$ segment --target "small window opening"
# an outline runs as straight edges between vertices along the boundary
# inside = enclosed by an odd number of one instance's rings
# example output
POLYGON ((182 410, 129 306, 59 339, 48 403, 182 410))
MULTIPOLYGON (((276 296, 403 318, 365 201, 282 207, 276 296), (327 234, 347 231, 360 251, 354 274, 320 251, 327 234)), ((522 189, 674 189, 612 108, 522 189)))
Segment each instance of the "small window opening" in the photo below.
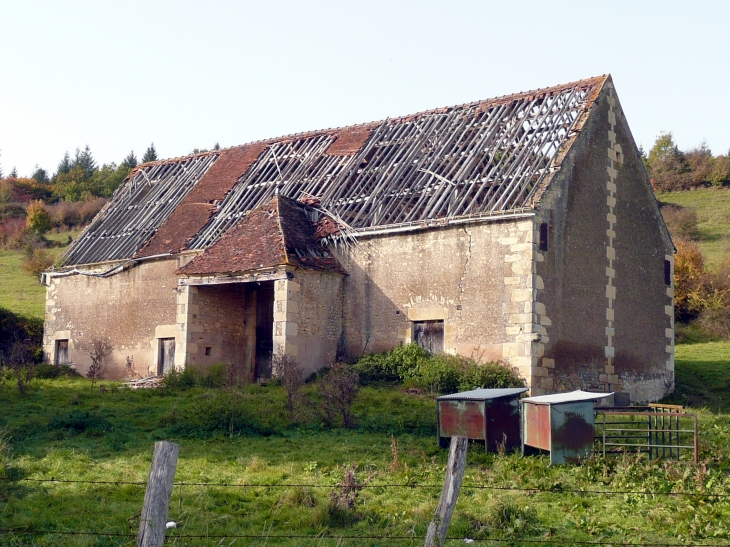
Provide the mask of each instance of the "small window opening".
POLYGON ((548 223, 541 223, 539 231, 539 251, 548 251, 548 223))
POLYGON ((68 365, 68 340, 67 339, 63 340, 55 340, 55 357, 54 361, 56 365, 68 365))
POLYGON ((672 282, 671 275, 671 263, 669 260, 665 260, 664 263, 664 281, 665 285, 670 286, 671 286, 672 282))
POLYGON ((210 356, 211 355, 212 347, 205 347, 205 354, 206 356, 210 356))

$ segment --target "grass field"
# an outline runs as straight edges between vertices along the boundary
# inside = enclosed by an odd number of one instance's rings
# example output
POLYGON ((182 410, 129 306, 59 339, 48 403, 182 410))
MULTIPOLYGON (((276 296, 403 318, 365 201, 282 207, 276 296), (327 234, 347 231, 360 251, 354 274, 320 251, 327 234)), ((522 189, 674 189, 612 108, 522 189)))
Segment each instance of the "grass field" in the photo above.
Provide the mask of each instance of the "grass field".
POLYGON ((705 407, 714 412, 730 413, 730 342, 724 341, 707 342, 676 345, 675 368, 677 389, 667 401, 695 407, 705 407))
MULTIPOLYGON (((130 391, 109 383, 103 393, 86 379, 35 380, 28 395, 21 396, 9 380, 0 387, 3 407, 2 475, 13 480, 0 481, 0 529, 15 528, 16 532, 0 534, 0 545, 133 545, 145 487, 124 482, 146 482, 154 440, 169 439, 182 445, 169 519, 180 524, 167 540, 170 545, 420 545, 436 505, 443 479, 446 450, 439 450, 435 436, 435 403, 432 396, 407 394, 397 387, 363 388, 354 407, 360 425, 354 430, 324 428, 317 420, 303 426, 290 422, 284 409, 282 387, 249 385, 239 392, 208 389, 130 391), (357 465, 356 478, 362 486, 353 509, 335 509, 331 500, 343 478, 343 466, 357 465), (63 532, 95 532, 103 535, 23 534, 18 529, 63 532), (108 481, 100 484, 56 482, 60 480, 108 481), (281 535, 310 536, 291 540, 277 539, 281 535), (342 536, 374 536, 378 538, 346 539, 342 536), (55 478, 54 483, 24 480, 55 478), (103 532, 133 536, 104 536, 103 532), (413 539, 386 540, 381 536, 413 539)), ((467 471, 449 535, 449 545, 463 544, 463 538, 482 540, 478 544, 567 545, 572 541, 691 544, 730 541, 730 498, 710 496, 729 492, 730 427, 725 416, 701 410, 701 467, 669 462, 657 464, 635 456, 595 458, 578 465, 550 466, 547 457, 485 454, 479 444, 470 447, 467 471), (679 492, 671 496, 636 492, 679 492), (619 492, 615 494, 591 494, 584 491, 619 492)))
POLYGON ((712 267, 716 266, 730 254, 730 190, 709 188, 689 191, 664 193, 656 196, 661 201, 695 209, 698 215, 699 243, 701 249, 706 258, 708 266, 712 267))
MULTIPOLYGON (((41 285, 39 279, 24 272, 22 266, 25 256, 23 250, 0 250, 0 306, 16 313, 31 317, 43 318, 45 303, 45 287, 41 285)), ((80 231, 49 233, 46 238, 64 246, 54 247, 47 250, 55 259, 59 258, 65 249, 69 237, 75 238, 80 231)))

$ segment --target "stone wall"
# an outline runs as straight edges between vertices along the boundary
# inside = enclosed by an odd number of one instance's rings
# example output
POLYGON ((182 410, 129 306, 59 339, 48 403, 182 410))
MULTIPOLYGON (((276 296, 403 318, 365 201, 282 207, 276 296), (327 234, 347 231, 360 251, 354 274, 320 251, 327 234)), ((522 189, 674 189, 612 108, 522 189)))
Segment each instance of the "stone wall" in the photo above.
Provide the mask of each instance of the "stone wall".
MULTIPOLYGON (((89 354, 94 340, 108 341, 112 348, 103 362, 105 378, 120 379, 127 376, 126 357, 131 358, 137 371, 142 375, 155 374, 157 369, 158 339, 174 337, 177 343, 181 342, 176 320, 177 276, 172 273, 191 258, 183 255, 173 258, 142 262, 124 271, 104 278, 79 275, 51 278, 47 290, 43 349, 45 358, 52 363, 54 359, 55 340, 65 339, 69 341, 69 359, 81 374, 85 374, 91 362, 89 354)), ((105 264, 95 268, 97 273, 110 269, 116 264, 105 264)))
POLYGON ((274 323, 274 351, 288 354, 296 359, 305 374, 309 375, 324 366, 329 366, 337 356, 338 342, 342 332, 343 298, 343 276, 339 274, 305 270, 293 270, 291 279, 284 279, 275 281, 274 323))
POLYGON ((539 298, 550 315, 551 323, 545 330, 548 335, 541 364, 549 372, 543 386, 559 391, 582 388, 603 391, 629 391, 634 401, 656 400, 673 388, 673 360, 672 287, 664 284, 664 261, 671 258, 673 248, 665 230, 644 168, 610 81, 601 93, 588 120, 542 199, 540 213, 535 221, 549 223, 549 248, 537 265, 537 271, 545 285, 539 298))
POLYGON ((540 321, 545 309, 534 305, 535 296, 543 285, 534 270, 535 228, 531 214, 521 218, 505 218, 477 223, 363 238, 356 248, 336 250, 338 257, 349 274, 344 280, 345 299, 344 322, 345 340, 350 351, 356 358, 366 352, 380 352, 411 341, 413 321, 444 320, 444 352, 485 360, 503 360, 516 367, 527 380, 531 379, 536 361, 533 357, 535 337, 545 330, 540 321))
POLYGON ((184 365, 191 365, 203 369, 213 364, 222 363, 244 368, 243 373, 246 378, 250 377, 255 347, 256 309, 255 292, 251 290, 251 284, 240 283, 185 287, 188 292, 188 305, 180 304, 178 310, 180 330, 186 327, 185 361, 176 364, 180 369, 184 365))

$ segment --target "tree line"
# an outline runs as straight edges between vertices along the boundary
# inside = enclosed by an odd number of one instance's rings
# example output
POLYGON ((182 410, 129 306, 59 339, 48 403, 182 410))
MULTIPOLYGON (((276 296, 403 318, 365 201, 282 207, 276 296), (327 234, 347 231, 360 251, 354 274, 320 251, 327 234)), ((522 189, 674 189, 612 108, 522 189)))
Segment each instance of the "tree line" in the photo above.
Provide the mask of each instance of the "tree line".
POLYGON ((657 192, 679 191, 702 187, 722 187, 730 184, 730 149, 726 155, 715 156, 704 142, 697 147, 684 151, 680 150, 674 141, 672 132, 661 133, 647 155, 641 150, 644 163, 650 176, 652 185, 657 192))
MULTIPOLYGON (((88 201, 97 197, 109 198, 139 162, 133 151, 128 154, 118 166, 115 162, 98 166, 88 145, 82 150, 77 148, 73 157, 66 151, 52 176, 43 168, 37 166, 30 177, 20 177, 15 168, 5 178, 0 167, 0 178, 5 182, 0 184, 0 203, 7 202, 27 203, 33 200, 41 200, 48 204, 60 201, 71 202, 88 201)), ((153 142, 147 149, 142 158, 142 163, 158 160, 156 149, 153 142)))

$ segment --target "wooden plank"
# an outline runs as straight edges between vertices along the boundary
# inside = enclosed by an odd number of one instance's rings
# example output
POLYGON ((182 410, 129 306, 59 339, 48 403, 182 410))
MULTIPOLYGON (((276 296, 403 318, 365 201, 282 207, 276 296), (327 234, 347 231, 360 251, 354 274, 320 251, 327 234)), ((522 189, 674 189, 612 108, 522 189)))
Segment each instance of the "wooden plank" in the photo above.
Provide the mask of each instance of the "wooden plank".
POLYGON ((137 547, 161 547, 164 542, 170 499, 173 487, 173 483, 180 447, 176 444, 165 441, 159 441, 155 443, 153 457, 146 489, 137 538, 137 547))
POLYGON ((425 542, 425 547, 443 546, 458 497, 465 470, 468 438, 454 435, 451 439, 450 449, 446 472, 446 477, 434 518, 429 525, 425 542))

